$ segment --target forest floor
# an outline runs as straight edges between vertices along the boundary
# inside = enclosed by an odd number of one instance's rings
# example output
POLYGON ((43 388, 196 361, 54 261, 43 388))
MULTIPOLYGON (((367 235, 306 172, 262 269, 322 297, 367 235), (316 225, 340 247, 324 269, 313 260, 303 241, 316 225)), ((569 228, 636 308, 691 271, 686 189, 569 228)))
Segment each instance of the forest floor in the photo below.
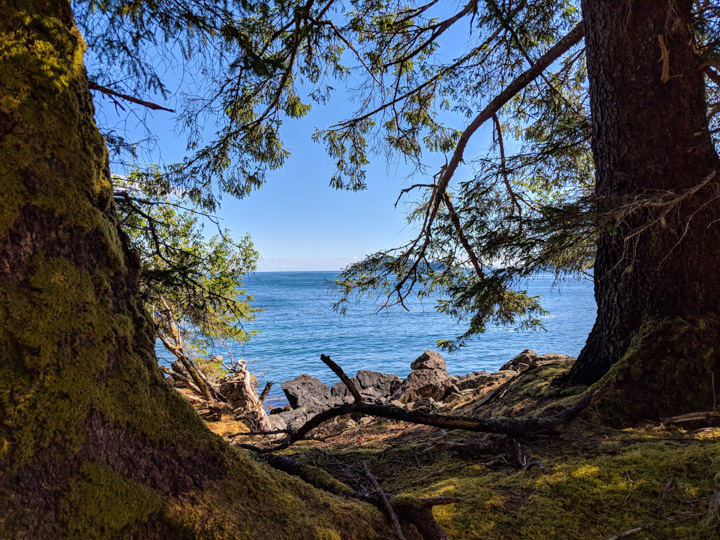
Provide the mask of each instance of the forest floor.
MULTIPOLYGON (((523 539, 720 538, 720 428, 687 425, 683 427, 653 423, 622 428, 613 427, 592 407, 568 425, 555 432, 521 438, 471 433, 369 418, 339 418, 329 422, 282 453, 314 467, 320 467, 355 490, 373 492, 364 464, 389 496, 452 497, 456 502, 433 507, 433 516, 451 539, 523 539)), ((546 366, 529 369, 499 387, 485 388, 465 394, 434 412, 476 416, 515 416, 543 414, 566 407, 585 388, 560 385, 555 380, 566 372, 566 366, 546 366)), ((211 429, 231 441, 270 446, 274 441, 236 434, 243 425, 235 422, 208 422, 211 429)), ((410 526, 404 531, 407 538, 420 538, 410 526)))

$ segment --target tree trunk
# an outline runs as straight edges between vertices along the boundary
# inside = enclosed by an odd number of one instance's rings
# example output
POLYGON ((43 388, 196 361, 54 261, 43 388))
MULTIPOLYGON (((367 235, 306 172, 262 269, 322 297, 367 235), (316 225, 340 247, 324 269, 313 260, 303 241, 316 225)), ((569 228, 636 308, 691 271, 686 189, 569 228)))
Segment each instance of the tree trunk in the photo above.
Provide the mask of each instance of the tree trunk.
POLYGON ((154 329, 138 298, 137 285, 139 262, 119 233, 114 213, 106 149, 92 119, 93 110, 82 60, 84 44, 74 25, 68 0, 0 0, 0 351, 0 538, 198 537, 261 538, 362 537, 387 533, 379 512, 369 506, 343 501, 256 463, 209 432, 190 406, 169 387, 160 375, 154 354, 154 329))
POLYGON ((717 348, 720 344, 717 319, 720 314, 720 228, 715 222, 720 214, 718 194, 718 157, 709 136, 704 78, 694 48, 691 15, 692 0, 584 0, 582 4, 586 35, 586 46, 593 128, 593 148, 596 170, 596 192, 603 204, 615 209, 639 197, 664 196, 664 204, 640 207, 599 234, 595 267, 595 293, 598 309, 597 321, 569 377, 575 383, 593 383, 619 362, 635 366, 617 379, 624 395, 638 402, 637 414, 651 416, 699 407, 712 407, 711 373, 720 382, 717 348), (639 401, 650 398, 667 402, 647 407, 639 401), (670 204, 671 194, 682 199, 670 204), (695 193, 689 191, 707 180, 695 193))

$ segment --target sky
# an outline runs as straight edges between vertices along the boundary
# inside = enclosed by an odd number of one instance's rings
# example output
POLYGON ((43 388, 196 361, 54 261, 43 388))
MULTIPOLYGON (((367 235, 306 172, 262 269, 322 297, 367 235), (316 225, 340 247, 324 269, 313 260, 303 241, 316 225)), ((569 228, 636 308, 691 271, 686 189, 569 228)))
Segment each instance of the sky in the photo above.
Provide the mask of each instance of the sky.
MULTIPOLYGON (((328 185, 335 166, 321 145, 310 140, 315 128, 326 126, 339 119, 341 110, 351 110, 346 103, 313 111, 303 119, 287 121, 284 127, 284 140, 291 154, 282 169, 269 172, 266 184, 243 199, 224 196, 218 215, 223 227, 229 227, 234 235, 241 236, 248 232, 261 257, 257 271, 291 271, 338 270, 380 249, 396 247, 412 237, 413 230, 406 224, 404 199, 394 208, 400 190, 412 183, 408 168, 401 163, 389 163, 383 158, 378 158, 369 166, 367 178, 368 189, 360 192, 338 191, 328 185)), ((154 133, 159 134, 156 147, 144 154, 144 161, 170 163, 181 160, 185 152, 185 139, 176 133, 173 114, 162 111, 149 111, 144 117, 154 133)), ((98 124, 115 125, 120 118, 109 100, 95 94, 98 124)), ((125 124, 128 132, 141 134, 143 129, 138 120, 131 119, 125 124)))
MULTIPOLYGON (((282 137, 291 155, 281 170, 269 172, 266 185, 241 201, 225 195, 217 217, 238 237, 249 233, 260 256, 257 271, 338 270, 378 250, 396 247, 413 237, 413 230, 406 221, 403 202, 393 207, 401 189, 419 181, 427 182, 431 178, 418 176, 409 178, 409 168, 402 163, 388 163, 384 157, 373 159, 367 174, 368 190, 361 192, 336 191, 328 186, 334 165, 321 144, 312 142, 311 137, 316 127, 324 128, 350 116, 355 107, 341 90, 329 104, 323 106, 313 103, 313 109, 304 119, 287 120, 283 126, 282 137)), ((185 137, 176 132, 175 115, 166 111, 140 111, 158 143, 142 155, 143 164, 180 162, 185 154, 185 137)), ((143 139, 145 131, 138 118, 120 110, 102 94, 95 92, 96 118, 101 126, 122 126, 131 139, 143 139)), ((428 176, 435 174, 445 159, 436 155, 428 176)), ((169 72, 161 75, 166 83, 182 76, 169 72)), ((487 144, 488 132, 478 138, 474 145, 487 144)), ((469 171, 458 170, 455 178, 460 181, 469 171)), ((159 103, 171 107, 175 106, 174 102, 165 103, 160 98, 159 103)))

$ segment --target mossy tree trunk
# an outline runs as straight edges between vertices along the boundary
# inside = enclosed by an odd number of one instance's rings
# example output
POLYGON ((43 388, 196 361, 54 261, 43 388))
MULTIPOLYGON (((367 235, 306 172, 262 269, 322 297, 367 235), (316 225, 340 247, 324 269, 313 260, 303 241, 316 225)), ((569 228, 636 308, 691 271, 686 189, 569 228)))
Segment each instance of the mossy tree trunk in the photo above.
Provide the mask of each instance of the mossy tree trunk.
POLYGON ((83 61, 84 42, 75 28, 68 0, 0 0, 0 502, 0 536, 33 538, 134 536, 139 537, 220 537, 239 538, 366 537, 386 533, 380 514, 370 506, 342 501, 278 472, 267 470, 210 433, 190 407, 161 379, 154 355, 154 329, 136 294, 139 264, 120 235, 114 215, 105 143, 95 127, 83 61))
POLYGON ((596 193, 608 202, 626 204, 637 197, 664 196, 663 203, 640 207, 599 236, 595 272, 595 292, 598 308, 597 321, 570 377, 575 383, 593 383, 619 362, 633 363, 633 375, 623 376, 618 385, 636 408, 634 415, 658 416, 700 407, 712 408, 712 372, 720 384, 720 334, 714 333, 720 313, 720 227, 716 222, 720 213, 718 157, 709 136, 702 62, 695 53, 690 0, 585 0, 582 4, 586 33, 586 45, 593 127, 593 147, 596 169, 596 193), (646 401, 663 401, 649 408, 646 401), (689 193, 708 179, 703 188, 689 193), (652 226, 640 232, 650 222, 652 226))

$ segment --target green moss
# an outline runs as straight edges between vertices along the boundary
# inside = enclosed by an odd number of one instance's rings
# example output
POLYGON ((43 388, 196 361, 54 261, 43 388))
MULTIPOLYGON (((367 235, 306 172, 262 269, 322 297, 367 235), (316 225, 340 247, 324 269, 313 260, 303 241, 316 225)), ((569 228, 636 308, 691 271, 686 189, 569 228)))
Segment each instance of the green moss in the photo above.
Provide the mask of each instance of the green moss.
POLYGON ((136 481, 124 478, 108 467, 97 463, 87 462, 81 466, 79 473, 71 483, 70 488, 61 501, 60 506, 61 520, 68 538, 106 538, 116 536, 130 537, 134 527, 145 522, 161 509, 161 499, 157 493, 136 481))
POLYGON ((476 468, 474 473, 448 479, 430 486, 423 494, 464 497, 463 503, 435 508, 435 516, 446 529, 451 538, 474 538, 480 536, 491 538, 604 538, 642 525, 647 526, 653 538, 709 538, 720 532, 717 523, 701 523, 713 491, 713 481, 708 471, 716 470, 720 462, 720 442, 690 446, 648 442, 629 446, 613 445, 608 454, 587 455, 567 449, 554 456, 544 453, 540 456, 545 464, 545 471, 535 470, 510 474, 476 468))
POLYGON ((603 384, 609 379, 613 381, 614 387, 613 392, 599 404, 599 411, 609 421, 619 423, 666 417, 693 411, 711 410, 718 404, 714 402, 720 387, 720 372, 720 318, 710 313, 706 317, 657 319, 646 321, 635 336, 624 356, 596 386, 603 384))
POLYGON ((189 405, 164 382, 155 365, 154 331, 141 306, 131 272, 134 265, 119 236, 113 211, 106 149, 92 119, 92 106, 82 61, 84 45, 76 29, 67 26, 72 19, 69 3, 32 0, 10 3, 0 19, 0 236, 11 237, 11 276, 0 284, 0 468, 2 501, 12 501, 0 517, 0 537, 33 536, 34 529, 83 538, 142 535, 144 531, 173 531, 172 537, 213 538, 371 538, 388 533, 381 514, 368 505, 343 500, 252 461, 209 432, 189 405), (148 453, 154 459, 150 468, 136 467, 148 453))
POLYGON ((38 449, 47 447, 51 442, 58 442, 71 452, 83 442, 82 427, 91 405, 99 400, 98 380, 105 367, 107 357, 114 347, 114 318, 106 302, 102 300, 106 279, 101 271, 93 275, 75 266, 64 258, 46 257, 39 253, 29 266, 30 274, 24 287, 9 282, 0 286, 3 309, 0 313, 0 341, 14 344, 14 351, 8 351, 0 370, 0 383, 3 387, 0 402, 7 415, 12 437, 2 441, 6 456, 17 468, 26 463, 38 449))

